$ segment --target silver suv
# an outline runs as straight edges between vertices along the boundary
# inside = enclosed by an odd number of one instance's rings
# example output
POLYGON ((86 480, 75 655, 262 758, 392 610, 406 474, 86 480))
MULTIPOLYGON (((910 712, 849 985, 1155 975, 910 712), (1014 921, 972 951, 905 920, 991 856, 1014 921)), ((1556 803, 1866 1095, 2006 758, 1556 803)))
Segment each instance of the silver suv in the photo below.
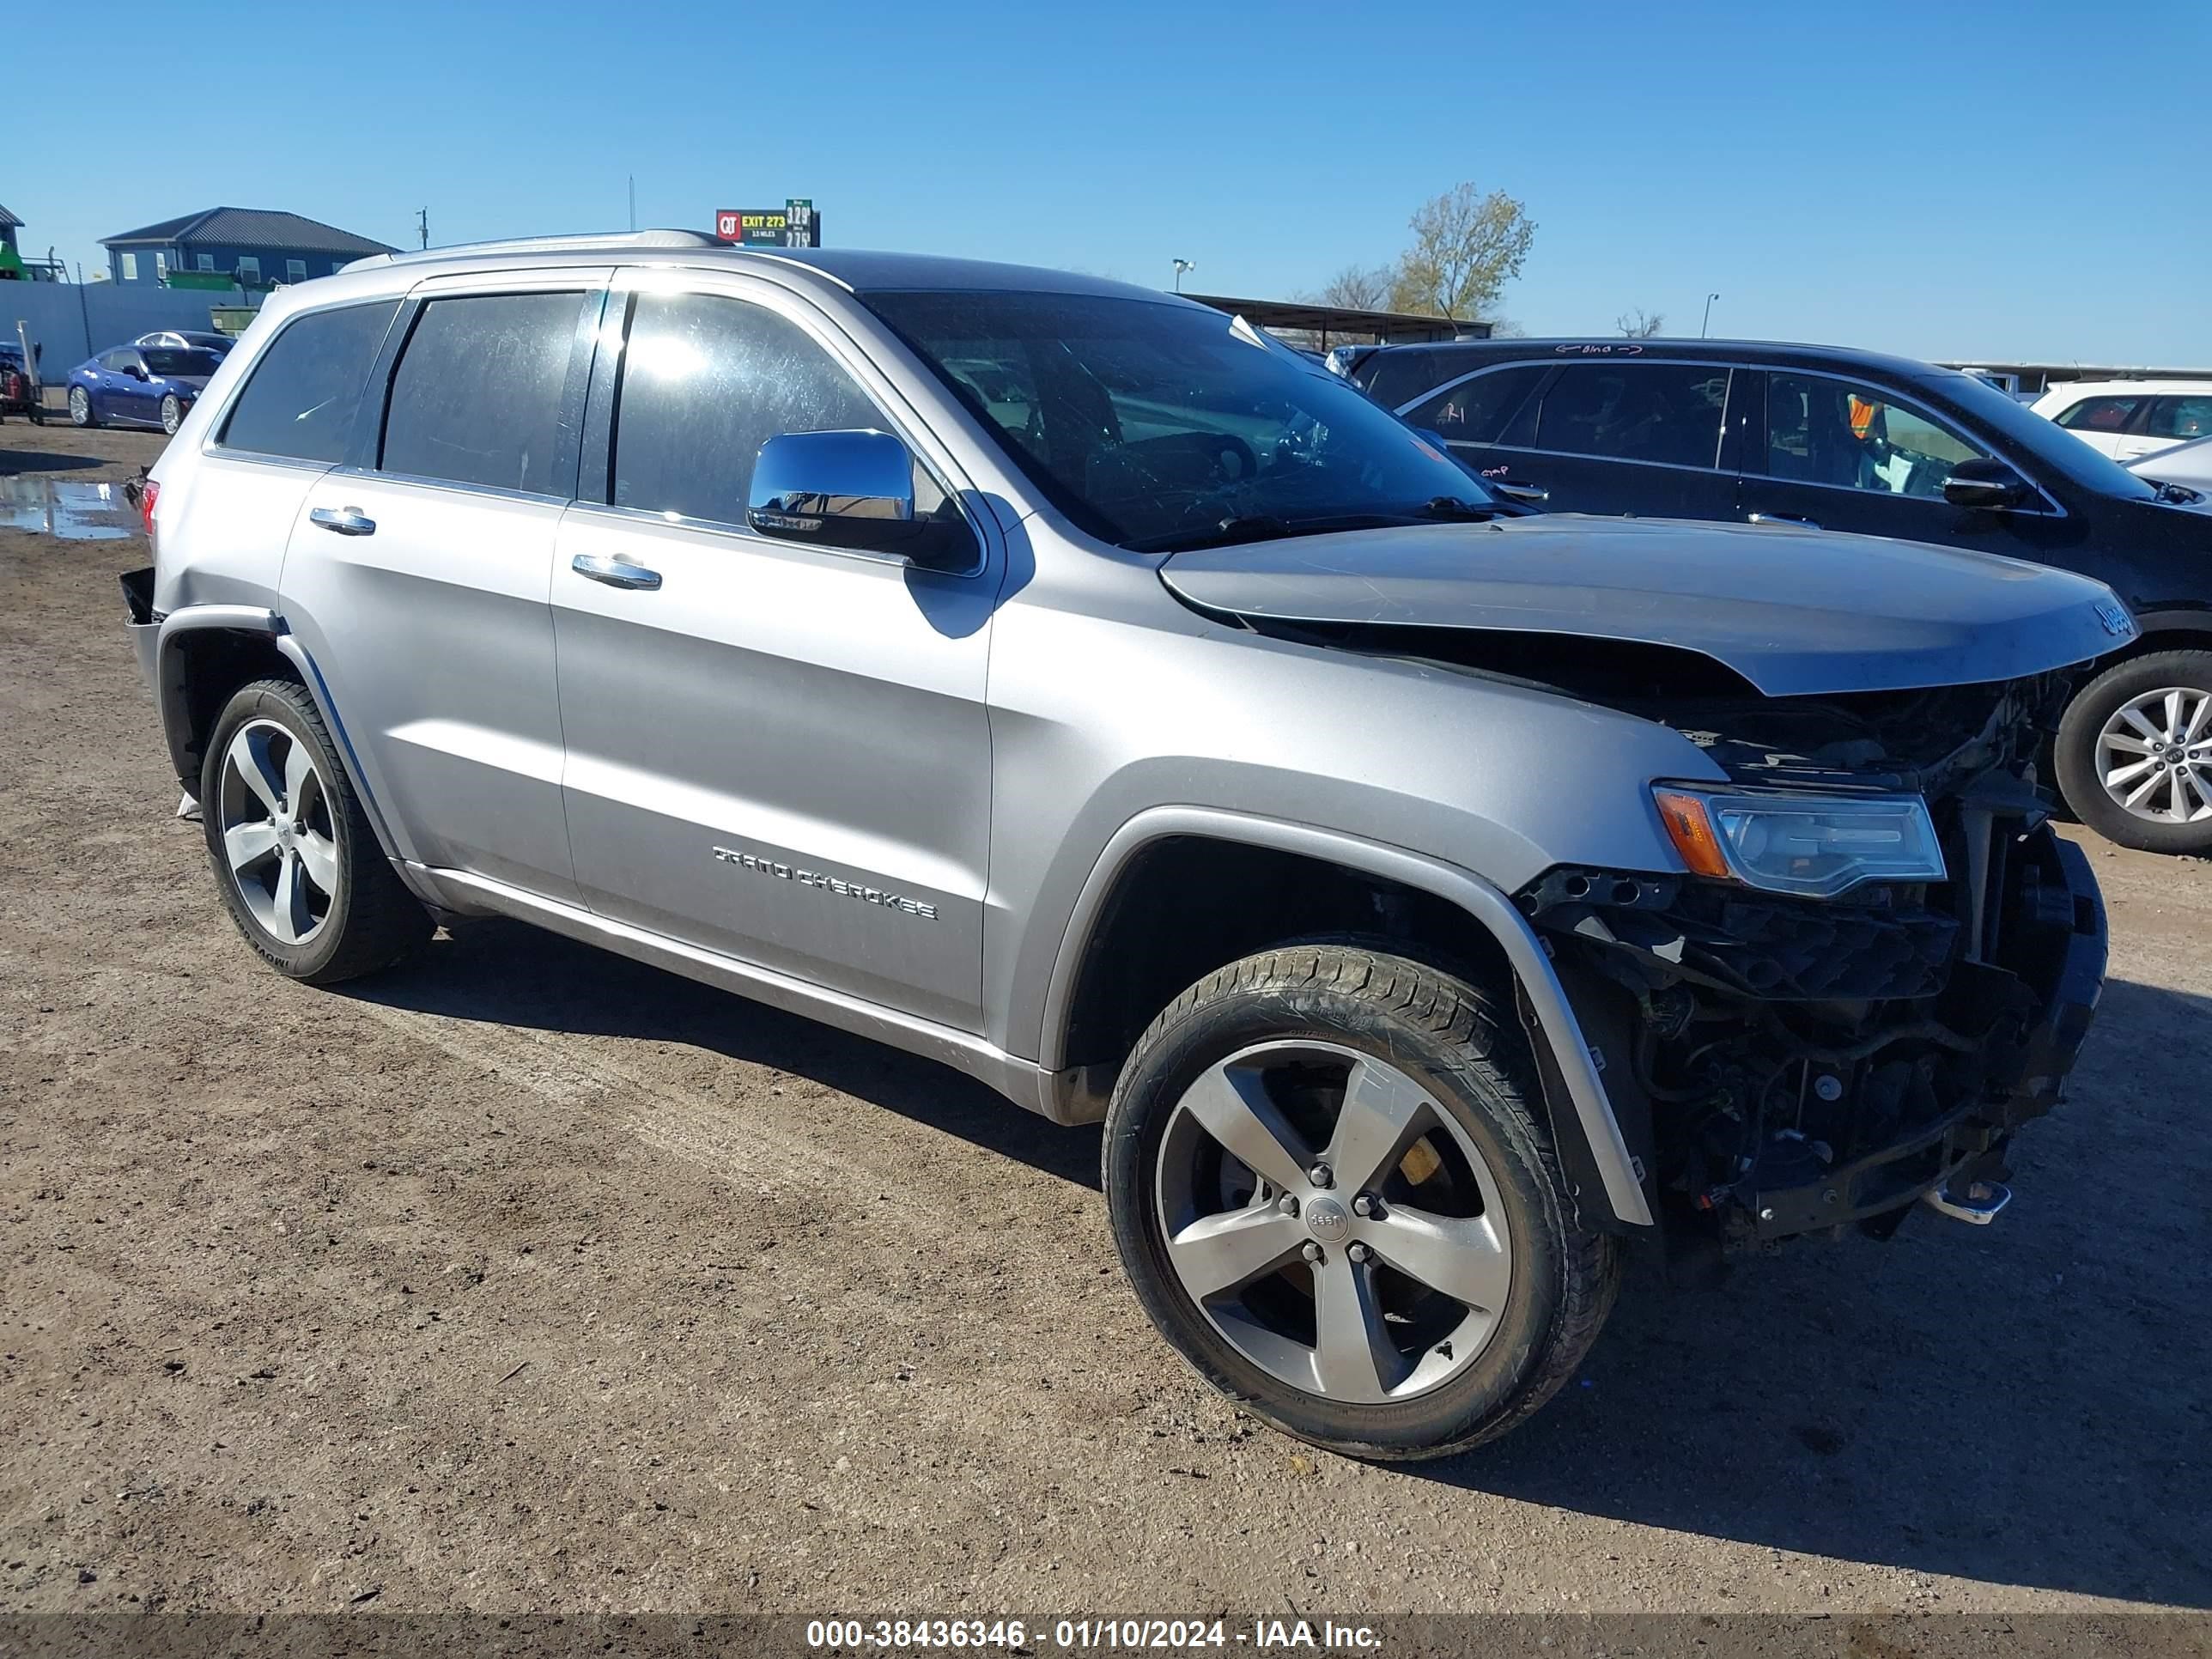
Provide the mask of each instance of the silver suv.
POLYGON ((2011 1133, 2057 1103, 2101 985, 2106 926, 2085 860, 2049 830, 2031 764, 2071 665, 2109 651, 2133 624, 2101 585, 2047 568, 1785 528, 1544 516, 1498 500, 1427 439, 1243 321, 1169 295, 1060 273, 859 252, 747 253, 684 232, 380 257, 273 296, 152 472, 154 567, 125 580, 138 649, 233 920, 278 972, 323 984, 394 965, 450 916, 514 916, 943 1060, 1060 1123, 1104 1121, 1104 1184, 1121 1256, 1139 1297, 1173 1347, 1212 1382, 1290 1433, 1364 1455, 1425 1455, 1503 1433, 1558 1388, 1600 1331, 1630 1248, 1696 1276, 1736 1248, 1853 1224, 1885 1237, 1921 1201, 1980 1221, 2002 1204, 2011 1133))

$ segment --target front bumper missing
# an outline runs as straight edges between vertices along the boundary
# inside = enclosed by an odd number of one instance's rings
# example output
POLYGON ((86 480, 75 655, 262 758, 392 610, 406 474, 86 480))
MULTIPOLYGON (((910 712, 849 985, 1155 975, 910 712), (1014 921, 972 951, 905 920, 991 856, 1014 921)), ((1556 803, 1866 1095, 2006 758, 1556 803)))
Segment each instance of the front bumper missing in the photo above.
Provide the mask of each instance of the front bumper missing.
POLYGON ((152 607, 155 568, 149 567, 120 574, 118 580, 125 601, 128 615, 127 628, 143 678, 149 690, 158 692, 157 663, 161 619, 152 607))
POLYGON ((2093 872, 2082 849, 2044 828, 2027 837, 2017 854, 2028 860, 2003 966, 2034 993, 2037 1012, 1997 1070, 2006 1086, 1801 1184, 1756 1190, 1751 1202, 1753 1231, 1759 1240, 1773 1240, 1850 1222, 1877 1223, 1931 1194, 1970 1192, 1974 1183, 2001 1181, 2006 1142, 2014 1127, 2056 1108, 2094 1016, 2105 976, 2108 951, 2106 913, 2093 872))

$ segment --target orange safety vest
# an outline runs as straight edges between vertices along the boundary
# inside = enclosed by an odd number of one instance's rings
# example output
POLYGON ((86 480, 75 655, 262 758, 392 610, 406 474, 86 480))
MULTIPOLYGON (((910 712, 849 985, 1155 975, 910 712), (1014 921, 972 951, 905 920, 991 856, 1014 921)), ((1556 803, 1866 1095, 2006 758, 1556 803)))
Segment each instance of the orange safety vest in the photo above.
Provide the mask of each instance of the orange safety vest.
POLYGON ((1855 394, 1847 394, 1850 422, 1855 435, 1863 441, 1869 437, 1875 420, 1881 411, 1883 405, 1877 401, 1863 399, 1855 394))

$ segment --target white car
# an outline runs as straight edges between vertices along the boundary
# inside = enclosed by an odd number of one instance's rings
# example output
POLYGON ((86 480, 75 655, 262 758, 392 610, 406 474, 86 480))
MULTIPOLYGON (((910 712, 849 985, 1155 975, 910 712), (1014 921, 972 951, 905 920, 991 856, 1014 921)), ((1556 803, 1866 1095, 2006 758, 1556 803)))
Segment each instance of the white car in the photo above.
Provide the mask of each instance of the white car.
POLYGON ((2212 434, 2212 380, 2076 381, 2051 387, 2031 405, 2035 410, 2102 453, 2124 464, 2175 445, 2212 434))
POLYGON ((2204 503, 2212 504, 2212 437, 2204 437, 2167 447, 2130 463, 2128 469, 2154 484, 2176 486, 2195 493, 2204 503))

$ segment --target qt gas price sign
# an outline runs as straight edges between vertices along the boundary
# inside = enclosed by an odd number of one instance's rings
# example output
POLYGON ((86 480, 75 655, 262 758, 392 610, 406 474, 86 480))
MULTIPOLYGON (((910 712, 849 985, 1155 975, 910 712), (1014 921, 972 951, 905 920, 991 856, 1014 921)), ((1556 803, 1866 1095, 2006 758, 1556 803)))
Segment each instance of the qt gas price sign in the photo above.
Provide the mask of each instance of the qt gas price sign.
POLYGON ((714 220, 715 235, 721 240, 747 246, 805 247, 820 246, 820 221, 810 198, 789 198, 781 208, 717 209, 714 220))

